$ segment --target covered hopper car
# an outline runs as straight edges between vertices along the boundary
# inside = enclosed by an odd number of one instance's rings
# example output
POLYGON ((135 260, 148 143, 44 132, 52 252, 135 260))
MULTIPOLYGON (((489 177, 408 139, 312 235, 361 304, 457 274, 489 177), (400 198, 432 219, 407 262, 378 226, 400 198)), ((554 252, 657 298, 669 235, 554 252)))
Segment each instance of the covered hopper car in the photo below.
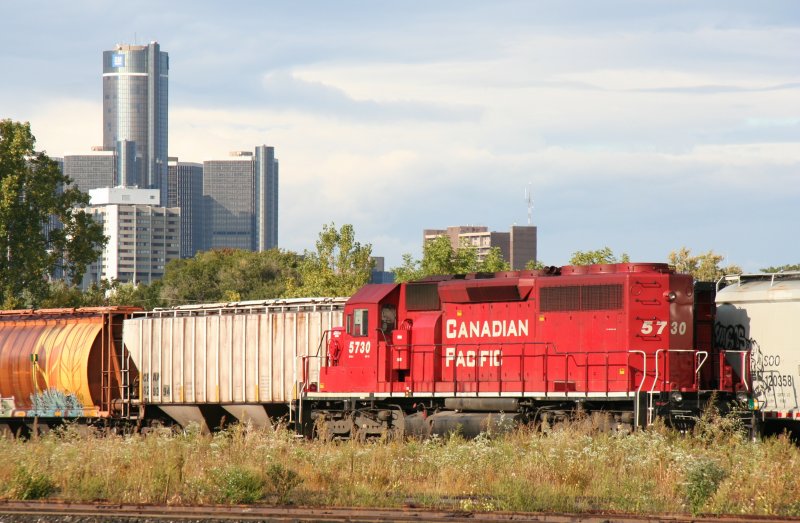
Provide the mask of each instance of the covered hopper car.
MULTIPOLYGON (((143 419, 159 418, 161 414, 183 426, 195 421, 205 431, 213 429, 226 420, 247 422, 259 426, 268 426, 270 417, 285 417, 294 424, 300 393, 298 388, 302 359, 319 354, 324 348, 326 333, 341 323, 345 298, 305 298, 282 300, 269 300, 184 306, 135 314, 124 322, 124 344, 139 372, 136 394, 143 419)), ((313 364, 305 370, 315 374, 318 370, 313 364)))
MULTIPOLYGON (((798 387, 800 383, 800 272, 782 273, 729 276, 719 282, 719 289, 716 295, 717 312, 715 327, 715 344, 729 353, 743 352, 750 355, 752 371, 752 393, 758 405, 758 418, 767 432, 776 432, 788 429, 800 435, 800 401, 798 397, 798 387)), ((734 359, 731 363, 738 366, 742 364, 734 359)))

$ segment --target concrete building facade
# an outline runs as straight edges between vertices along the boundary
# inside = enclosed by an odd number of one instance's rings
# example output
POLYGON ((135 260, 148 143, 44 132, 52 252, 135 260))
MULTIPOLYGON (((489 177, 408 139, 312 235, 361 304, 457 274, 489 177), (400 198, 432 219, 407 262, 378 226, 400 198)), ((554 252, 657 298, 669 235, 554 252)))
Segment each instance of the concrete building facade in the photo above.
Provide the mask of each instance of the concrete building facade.
POLYGON ((166 263, 180 257, 180 209, 161 207, 159 190, 116 187, 90 190, 90 206, 84 210, 103 226, 104 233, 109 239, 99 259, 88 268, 82 284, 84 290, 92 283, 104 280, 149 284, 163 277, 166 263))

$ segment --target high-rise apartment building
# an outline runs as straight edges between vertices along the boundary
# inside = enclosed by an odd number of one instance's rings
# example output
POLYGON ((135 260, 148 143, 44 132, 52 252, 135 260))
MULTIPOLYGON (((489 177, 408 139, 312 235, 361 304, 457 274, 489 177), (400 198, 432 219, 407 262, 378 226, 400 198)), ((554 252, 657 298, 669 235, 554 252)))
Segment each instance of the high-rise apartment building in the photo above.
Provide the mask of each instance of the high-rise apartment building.
POLYGON ((84 289, 94 282, 115 279, 124 283, 128 282, 149 284, 163 276, 167 262, 180 257, 180 209, 159 206, 159 191, 155 189, 140 189, 116 187, 90 190, 90 206, 84 209, 97 221, 103 224, 103 232, 109 239, 99 259, 88 267, 83 282, 84 289))
POLYGON ((168 84, 169 62, 168 54, 161 51, 157 41, 146 45, 135 45, 119 44, 112 50, 103 52, 103 147, 108 151, 115 151, 117 155, 119 183, 110 185, 136 185, 140 187, 159 189, 162 202, 167 200, 168 134, 168 84))
POLYGON ((197 251, 202 250, 203 226, 203 165, 198 163, 179 162, 178 158, 170 157, 168 165, 167 196, 166 207, 179 207, 181 211, 181 258, 188 258, 193 257, 197 251))
POLYGON ((205 161, 203 165, 203 191, 205 214, 203 249, 228 248, 262 251, 278 246, 278 162, 274 157, 274 147, 258 146, 254 154, 248 151, 233 152, 227 159, 205 161))
POLYGON ((489 231, 487 226, 456 226, 445 229, 424 229, 423 234, 423 242, 442 236, 447 236, 454 250, 464 246, 475 248, 479 262, 483 260, 491 248, 498 247, 504 258, 510 265, 512 270, 523 270, 529 261, 536 262, 537 250, 537 228, 533 226, 514 226, 507 232, 489 231))

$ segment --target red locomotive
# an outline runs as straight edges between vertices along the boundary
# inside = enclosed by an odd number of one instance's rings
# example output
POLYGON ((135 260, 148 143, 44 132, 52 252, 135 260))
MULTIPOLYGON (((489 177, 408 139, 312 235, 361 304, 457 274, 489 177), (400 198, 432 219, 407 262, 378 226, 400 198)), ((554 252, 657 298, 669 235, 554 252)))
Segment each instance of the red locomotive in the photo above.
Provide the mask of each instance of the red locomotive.
POLYGON ((722 406, 749 401, 749 355, 741 351, 719 351, 712 346, 714 312, 713 287, 696 286, 690 275, 676 273, 665 264, 626 263, 531 271, 437 277, 401 284, 367 284, 345 303, 343 327, 331 330, 326 355, 320 355, 319 376, 303 376, 301 414, 306 432, 321 430, 329 437, 370 437, 385 434, 443 434, 459 427, 467 436, 512 422, 554 422, 580 411, 596 417, 606 428, 625 431, 649 424, 658 416, 679 427, 691 424, 712 399, 722 406))

